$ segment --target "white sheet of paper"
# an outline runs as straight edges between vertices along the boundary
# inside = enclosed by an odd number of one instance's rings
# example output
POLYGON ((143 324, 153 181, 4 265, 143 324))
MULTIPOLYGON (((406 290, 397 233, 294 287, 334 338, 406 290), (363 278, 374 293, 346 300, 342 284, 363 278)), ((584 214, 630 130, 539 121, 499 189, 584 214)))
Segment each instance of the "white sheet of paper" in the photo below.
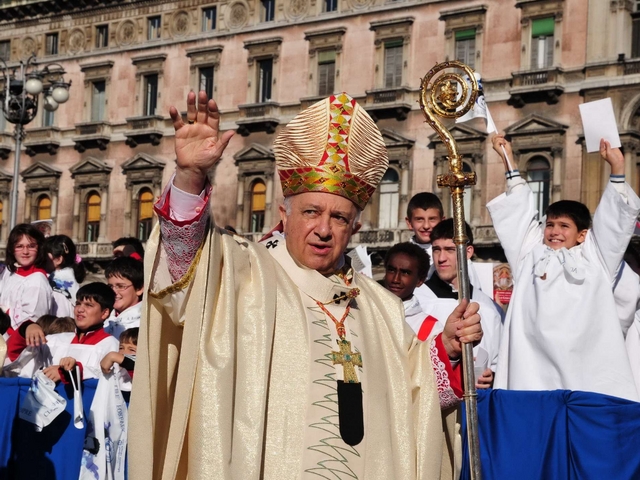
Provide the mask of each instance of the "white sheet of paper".
POLYGON ((372 267, 372 262, 369 254, 367 254, 367 247, 363 245, 359 245, 347 254, 352 260, 352 266, 356 272, 365 275, 370 278, 373 278, 372 267))
POLYGON ((612 104, 610 97, 596 101, 580 104, 579 108, 582 120, 587 150, 590 153, 599 151, 599 144, 602 137, 610 143, 612 148, 619 148, 621 144, 612 104))

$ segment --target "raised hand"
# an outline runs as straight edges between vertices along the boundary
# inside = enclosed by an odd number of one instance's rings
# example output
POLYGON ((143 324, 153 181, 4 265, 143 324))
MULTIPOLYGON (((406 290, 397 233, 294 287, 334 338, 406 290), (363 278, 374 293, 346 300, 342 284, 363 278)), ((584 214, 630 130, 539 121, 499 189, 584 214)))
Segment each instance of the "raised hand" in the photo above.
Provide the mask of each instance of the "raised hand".
POLYGON ((506 169, 509 166, 505 157, 505 151, 508 156, 511 160, 513 157, 513 155, 510 143, 506 140, 503 134, 497 134, 492 137, 492 145, 495 152, 500 156, 504 163, 506 169))
POLYGON ((625 175, 624 161, 624 157, 622 153, 619 148, 612 148, 609 142, 604 139, 600 139, 600 155, 606 162, 610 164, 611 168, 611 174, 616 175, 625 175))
POLYGON ((204 91, 199 91, 196 104, 196 93, 190 92, 187 97, 187 124, 184 123, 181 116, 175 107, 170 107, 170 113, 176 133, 175 140, 175 146, 177 161, 177 167, 174 185, 180 189, 195 194, 199 194, 204 186, 208 170, 216 164, 220 159, 224 150, 235 132, 230 130, 219 135, 220 114, 214 99, 209 99, 204 91))

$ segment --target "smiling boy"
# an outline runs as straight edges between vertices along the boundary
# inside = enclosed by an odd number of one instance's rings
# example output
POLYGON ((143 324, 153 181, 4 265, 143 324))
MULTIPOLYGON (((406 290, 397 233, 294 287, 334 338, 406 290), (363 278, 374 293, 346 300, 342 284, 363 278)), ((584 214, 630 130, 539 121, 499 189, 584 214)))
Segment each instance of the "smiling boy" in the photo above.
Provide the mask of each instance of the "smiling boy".
POLYGON ((487 204, 497 234, 513 272, 515 286, 504 327, 494 387, 523 390, 541 390, 564 389, 590 391, 638 401, 638 396, 633 379, 612 292, 612 287, 627 245, 630 240, 640 208, 640 199, 624 181, 624 157, 618 148, 612 148, 604 139, 600 145, 600 155, 611 167, 611 177, 596 211, 590 230, 591 219, 587 207, 575 201, 560 201, 549 206, 544 227, 538 223, 533 193, 516 170, 509 169, 501 147, 512 158, 510 146, 502 135, 493 138, 493 149, 503 158, 507 179, 507 191, 487 204))

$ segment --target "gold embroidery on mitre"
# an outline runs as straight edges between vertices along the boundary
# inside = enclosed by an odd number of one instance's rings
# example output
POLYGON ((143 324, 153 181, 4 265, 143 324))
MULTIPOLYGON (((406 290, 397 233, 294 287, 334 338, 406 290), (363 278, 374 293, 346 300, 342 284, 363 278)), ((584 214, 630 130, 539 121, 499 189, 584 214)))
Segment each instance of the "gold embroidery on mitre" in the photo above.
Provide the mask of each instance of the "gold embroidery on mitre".
POLYGON ((284 196, 288 196, 306 192, 324 192, 340 195, 352 201, 360 208, 364 208, 388 167, 388 159, 385 145, 379 130, 367 113, 348 95, 343 93, 328 98, 311 106, 296 116, 278 136, 273 147, 284 196))

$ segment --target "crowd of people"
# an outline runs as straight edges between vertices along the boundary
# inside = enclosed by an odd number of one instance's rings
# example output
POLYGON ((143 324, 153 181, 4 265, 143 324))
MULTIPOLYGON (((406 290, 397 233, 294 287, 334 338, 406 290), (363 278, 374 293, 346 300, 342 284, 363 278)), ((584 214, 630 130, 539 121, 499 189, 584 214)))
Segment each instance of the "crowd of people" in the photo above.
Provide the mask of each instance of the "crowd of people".
POLYGON ((463 343, 474 343, 476 387, 522 390, 583 390, 639 401, 640 324, 635 317, 640 296, 640 280, 625 256, 640 212, 640 199, 624 181, 624 156, 603 139, 599 153, 611 168, 611 178, 593 218, 582 203, 564 200, 551 204, 545 212, 536 212, 532 191, 510 163, 511 146, 502 135, 493 136, 493 147, 505 164, 507 190, 487 205, 514 278, 514 292, 506 313, 482 287, 473 260, 473 230, 466 224, 466 253, 472 303, 458 305, 459 278, 453 219, 445 219, 439 197, 426 191, 412 197, 405 216, 412 240, 392 246, 386 254, 381 284, 354 272, 344 251, 359 226, 359 214, 386 169, 384 144, 374 123, 346 94, 320 102, 294 119, 273 146, 286 200, 280 210, 282 222, 255 246, 232 231, 215 227, 210 217, 208 171, 218 161, 232 134, 218 135, 218 107, 202 93, 188 95, 186 124, 175 108, 170 112, 176 129, 177 172, 155 207, 161 223, 148 253, 157 259, 153 272, 143 272, 144 250, 139 242, 125 238, 114 242, 114 260, 106 267, 104 282, 85 283, 86 272, 72 240, 63 234, 45 238, 34 225, 17 225, 8 237, 6 261, 0 272, 0 319, 7 346, 5 373, 31 375, 22 358, 26 352, 47 346, 51 362, 42 371, 52 380, 65 383, 112 374, 116 365, 131 378, 138 358, 134 411, 132 478, 164 478, 162 471, 189 472, 190 479, 243 471, 249 479, 279 471, 283 479, 331 468, 331 454, 318 447, 329 437, 356 478, 435 478, 454 464, 455 431, 448 417, 462 399, 459 359, 463 343), (137 346, 144 294, 153 297, 146 310, 144 344, 137 346), (199 424, 206 424, 209 433, 186 447, 183 437, 198 434, 199 424), (329 142, 310 143, 309 134, 328 128, 329 142), (327 108, 329 125, 317 126, 327 108))
POLYGON ((72 240, 67 235, 55 235, 45 238, 39 229, 30 224, 20 224, 12 229, 7 244, 7 257, 0 273, 0 331, 7 345, 7 350, 4 368, 5 376, 32 376, 33 368, 27 366, 34 350, 46 347, 45 364, 38 365, 51 380, 67 383, 78 365, 81 379, 100 378, 101 372, 110 373, 115 362, 132 374, 140 319, 144 280, 142 257, 144 253, 141 242, 134 238, 123 238, 114 242, 114 257, 105 270, 105 281, 84 283, 87 272, 72 240))

